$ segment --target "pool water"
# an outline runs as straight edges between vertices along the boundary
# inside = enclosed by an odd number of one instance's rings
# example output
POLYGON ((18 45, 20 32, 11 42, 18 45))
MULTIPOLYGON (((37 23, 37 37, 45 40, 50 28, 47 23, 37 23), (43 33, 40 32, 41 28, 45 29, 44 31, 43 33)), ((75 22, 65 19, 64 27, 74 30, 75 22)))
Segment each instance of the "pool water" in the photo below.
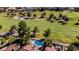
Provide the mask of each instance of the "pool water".
POLYGON ((31 43, 39 47, 42 47, 44 44, 43 40, 36 40, 31 43))

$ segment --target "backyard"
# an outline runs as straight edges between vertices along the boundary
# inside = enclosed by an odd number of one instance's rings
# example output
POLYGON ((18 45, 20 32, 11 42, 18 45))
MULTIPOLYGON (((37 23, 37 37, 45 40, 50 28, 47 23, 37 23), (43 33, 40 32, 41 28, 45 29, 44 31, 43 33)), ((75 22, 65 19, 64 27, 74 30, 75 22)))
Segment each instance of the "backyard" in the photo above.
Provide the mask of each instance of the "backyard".
MULTIPOLYGON (((45 29, 50 28, 52 32, 49 38, 54 41, 63 42, 67 43, 78 42, 79 40, 75 37, 79 35, 79 25, 74 25, 77 21, 78 23, 79 16, 79 12, 63 11, 65 12, 62 12, 63 15, 65 15, 69 17, 70 19, 70 20, 66 25, 62 25, 56 21, 53 23, 51 23, 43 19, 44 20, 35 19, 31 19, 33 20, 27 19, 29 20, 25 19, 25 20, 27 24, 27 26, 30 26, 31 28, 31 30, 35 27, 37 26, 40 32, 41 35, 45 29)), ((1 24, 3 28, 0 30, 0 32, 6 32, 10 29, 11 25, 16 25, 17 27, 17 25, 20 20, 17 20, 11 17, 5 17, 5 13, 1 13, 0 16, 0 26, 1 24)), ((44 11, 46 12, 46 16, 47 16, 51 13, 58 15, 60 12, 61 14, 61 12, 57 11, 59 12, 53 11, 44 11)), ((38 11, 34 12, 35 14, 40 15, 40 13, 41 12, 38 11)), ((39 37, 41 38, 44 36, 39 37)))

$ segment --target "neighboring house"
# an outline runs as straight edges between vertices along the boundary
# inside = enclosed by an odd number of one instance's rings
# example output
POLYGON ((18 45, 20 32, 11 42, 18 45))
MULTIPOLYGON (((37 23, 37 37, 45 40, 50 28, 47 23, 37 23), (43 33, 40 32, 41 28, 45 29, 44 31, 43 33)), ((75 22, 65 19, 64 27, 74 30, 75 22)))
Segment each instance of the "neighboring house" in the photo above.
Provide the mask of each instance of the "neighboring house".
POLYGON ((5 10, 8 12, 12 12, 16 11, 16 7, 9 7, 5 10))
POLYGON ((70 44, 58 42, 52 42, 52 44, 58 51, 62 50, 63 51, 68 49, 69 45, 70 44))
POLYGON ((20 11, 25 10, 24 7, 9 7, 5 10, 7 11, 10 12, 13 11, 11 12, 20 11))
POLYGON ((18 50, 20 46, 19 46, 15 44, 12 44, 8 46, 7 47, 4 51, 14 51, 18 50))
POLYGON ((0 7, 0 12, 5 12, 6 10, 6 8, 4 7, 0 7))
POLYGON ((57 50, 53 47, 47 47, 46 46, 45 51, 55 51, 57 50))

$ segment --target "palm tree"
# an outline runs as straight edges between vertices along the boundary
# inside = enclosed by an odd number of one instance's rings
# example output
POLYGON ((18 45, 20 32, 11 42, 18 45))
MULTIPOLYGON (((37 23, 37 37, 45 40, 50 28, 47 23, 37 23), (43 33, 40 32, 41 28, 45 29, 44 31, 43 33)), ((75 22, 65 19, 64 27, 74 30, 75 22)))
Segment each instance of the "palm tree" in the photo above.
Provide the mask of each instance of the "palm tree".
POLYGON ((49 27, 46 31, 45 29, 43 36, 47 39, 49 36, 51 32, 50 28, 49 27))
POLYGON ((33 17, 36 18, 38 16, 35 14, 33 14, 33 17))
POLYGON ((52 45, 52 40, 50 39, 46 39, 48 40, 45 40, 44 44, 49 47, 53 46, 52 45))
POLYGON ((32 32, 31 37, 32 38, 34 38, 35 37, 37 32, 39 32, 37 25, 36 28, 35 26, 32 32))
POLYGON ((44 42, 46 46, 51 46, 52 42, 48 37, 50 36, 51 32, 52 31, 48 28, 49 29, 45 30, 43 36, 45 37, 45 41, 44 42))

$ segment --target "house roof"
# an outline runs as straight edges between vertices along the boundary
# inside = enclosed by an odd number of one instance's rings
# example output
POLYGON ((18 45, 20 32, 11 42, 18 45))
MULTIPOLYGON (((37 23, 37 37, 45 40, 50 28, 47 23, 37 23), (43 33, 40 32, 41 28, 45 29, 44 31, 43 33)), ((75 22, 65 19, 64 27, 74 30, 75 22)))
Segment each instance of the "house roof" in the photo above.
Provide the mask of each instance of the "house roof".
POLYGON ((15 44, 13 44, 9 46, 3 51, 13 51, 11 50, 15 48, 16 50, 17 45, 15 44))
POLYGON ((48 51, 55 51, 57 50, 53 47, 46 47, 45 50, 48 51))

